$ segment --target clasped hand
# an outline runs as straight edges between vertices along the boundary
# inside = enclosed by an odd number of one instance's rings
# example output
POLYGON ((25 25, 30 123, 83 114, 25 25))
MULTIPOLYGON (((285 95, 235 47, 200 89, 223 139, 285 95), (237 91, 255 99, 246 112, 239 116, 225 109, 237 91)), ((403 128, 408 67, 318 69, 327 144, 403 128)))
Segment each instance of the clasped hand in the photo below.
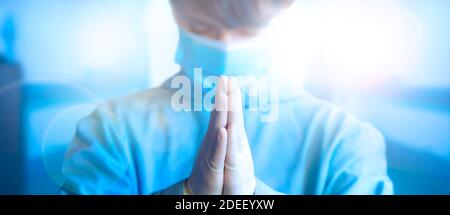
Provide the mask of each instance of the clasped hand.
POLYGON ((215 98, 214 109, 211 113, 210 119, 207 131, 193 167, 192 172, 187 180, 185 185, 188 191, 193 194, 216 195, 250 195, 254 193, 256 184, 254 173, 253 161, 250 148, 244 126, 241 91, 236 79, 231 77, 221 77, 215 91, 215 98))

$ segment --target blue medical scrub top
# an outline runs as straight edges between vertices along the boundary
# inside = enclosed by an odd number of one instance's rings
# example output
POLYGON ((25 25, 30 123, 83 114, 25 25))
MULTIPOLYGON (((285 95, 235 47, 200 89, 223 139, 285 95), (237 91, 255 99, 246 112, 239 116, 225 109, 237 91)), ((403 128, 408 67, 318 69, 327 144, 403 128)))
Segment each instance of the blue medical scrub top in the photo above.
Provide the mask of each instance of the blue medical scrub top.
MULTIPOLYGON (((74 139, 66 153, 62 170, 65 180, 62 189, 63 193, 78 194, 151 194, 157 192, 165 194, 181 194, 180 183, 189 176, 209 121, 209 111, 175 111, 171 105, 171 99, 176 90, 170 88, 170 79, 160 87, 107 102, 98 106, 94 112, 79 122, 74 139)), ((392 194, 393 188, 387 173, 385 145, 382 135, 370 125, 357 120, 351 115, 329 103, 316 98, 306 92, 300 91, 284 90, 279 99, 278 121, 270 122, 261 122, 262 112, 245 109, 244 113, 245 127, 253 157, 258 194, 274 194, 278 192, 286 194, 392 194)))

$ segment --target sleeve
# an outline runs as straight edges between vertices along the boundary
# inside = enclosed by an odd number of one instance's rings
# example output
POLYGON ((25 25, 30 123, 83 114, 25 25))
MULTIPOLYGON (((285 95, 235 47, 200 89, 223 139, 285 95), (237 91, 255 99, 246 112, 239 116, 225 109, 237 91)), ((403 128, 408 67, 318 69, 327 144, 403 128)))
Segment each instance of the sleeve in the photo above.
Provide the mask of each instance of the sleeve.
MULTIPOLYGON (((157 192, 153 193, 153 195, 190 195, 190 193, 186 187, 186 179, 183 180, 169 187, 157 192)), ((254 195, 284 195, 284 194, 277 191, 276 191, 257 178, 256 181, 256 185, 254 195)))
POLYGON ((176 183, 175 184, 154 193, 151 195, 188 195, 188 191, 186 189, 185 185, 186 179, 176 183))
POLYGON ((137 194, 138 192, 136 183, 133 176, 133 170, 127 141, 122 134, 117 115, 106 106, 99 106, 91 115, 81 120, 77 126, 76 134, 65 155, 64 159, 62 172, 65 180, 60 193, 71 194, 137 194))
POLYGON ((257 177, 256 182, 255 192, 254 195, 284 195, 284 194, 277 191, 272 188, 263 182, 259 179, 257 177))
POLYGON ((387 174, 387 168, 386 153, 384 139, 380 132, 368 124, 357 123, 350 126, 350 124, 344 125, 343 132, 337 135, 336 140, 336 144, 332 147, 326 184, 324 194, 335 194, 378 195, 393 194, 393 186, 391 181, 387 174))

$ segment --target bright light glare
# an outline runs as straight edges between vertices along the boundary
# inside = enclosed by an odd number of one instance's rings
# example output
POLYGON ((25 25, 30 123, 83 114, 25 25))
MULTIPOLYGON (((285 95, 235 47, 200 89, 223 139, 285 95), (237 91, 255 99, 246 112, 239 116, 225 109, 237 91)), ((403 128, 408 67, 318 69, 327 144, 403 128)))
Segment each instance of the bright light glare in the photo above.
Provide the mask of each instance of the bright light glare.
MULTIPOLYGON (((297 5, 284 15, 280 17, 274 22, 277 46, 277 56, 285 62, 286 67, 299 67, 298 62, 304 62, 302 68, 307 68, 307 72, 326 71, 328 79, 345 84, 367 84, 367 82, 376 82, 404 72, 413 61, 413 53, 421 38, 422 27, 419 19, 399 5, 389 1, 372 0, 364 1, 349 0, 347 1, 319 1, 309 5, 297 5)), ((302 72, 296 71, 296 76, 302 72)))
POLYGON ((169 1, 149 1, 147 15, 147 25, 149 44, 149 65, 150 75, 149 80, 150 86, 158 86, 171 76, 178 72, 180 70, 179 65, 175 63, 174 58, 178 42, 178 29, 172 14, 169 1))
POLYGON ((78 43, 83 64, 90 69, 96 69, 103 70, 113 68, 131 53, 136 46, 136 42, 133 33, 134 32, 129 23, 122 19, 109 16, 103 17, 99 16, 92 19, 88 22, 84 23, 80 32, 78 43))

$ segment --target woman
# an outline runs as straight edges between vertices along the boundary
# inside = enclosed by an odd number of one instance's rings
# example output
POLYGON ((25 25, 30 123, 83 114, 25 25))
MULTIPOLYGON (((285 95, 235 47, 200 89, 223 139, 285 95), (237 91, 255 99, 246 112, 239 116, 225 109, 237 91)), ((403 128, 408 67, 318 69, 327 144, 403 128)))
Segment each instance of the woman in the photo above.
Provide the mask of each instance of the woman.
POLYGON ((79 123, 75 137, 66 154, 63 169, 65 180, 63 192, 75 194, 294 194, 390 194, 394 191, 387 173, 384 139, 381 134, 371 126, 358 120, 341 110, 304 92, 293 93, 280 87, 278 96, 270 100, 271 104, 277 103, 277 116, 271 121, 260 120, 267 111, 252 108, 242 99, 241 84, 236 77, 240 76, 261 77, 267 73, 271 60, 270 40, 264 36, 264 30, 272 18, 289 6, 293 0, 171 0, 174 16, 181 31, 176 60, 181 66, 181 72, 160 87, 111 101, 98 107, 93 113, 79 123), (188 88, 187 103, 177 107, 180 92, 171 88, 187 79, 192 83, 205 82, 208 76, 221 76, 215 81, 213 110, 194 107, 203 107, 206 94, 201 91, 203 87, 188 88))

